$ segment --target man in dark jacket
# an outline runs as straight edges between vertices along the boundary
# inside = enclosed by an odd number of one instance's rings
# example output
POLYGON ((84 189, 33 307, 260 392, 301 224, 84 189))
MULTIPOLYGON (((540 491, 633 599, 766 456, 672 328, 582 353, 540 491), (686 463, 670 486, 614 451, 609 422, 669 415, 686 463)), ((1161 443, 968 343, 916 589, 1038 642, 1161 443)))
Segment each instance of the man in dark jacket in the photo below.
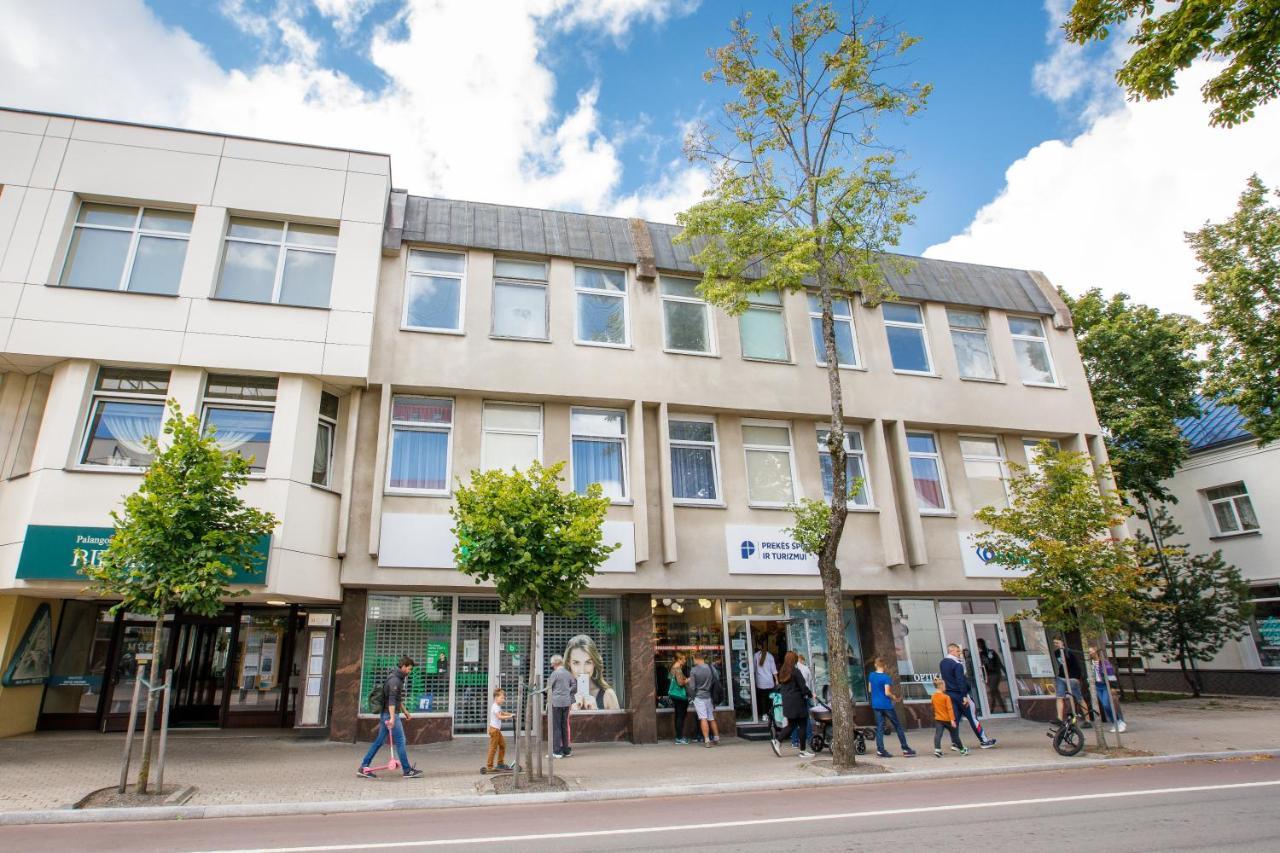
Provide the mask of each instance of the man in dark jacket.
POLYGON ((939 666, 940 673, 945 685, 945 690, 953 705, 957 730, 961 720, 967 718, 979 742, 980 748, 987 749, 995 746, 998 741, 994 738, 988 738, 981 724, 977 721, 969 695, 970 687, 960 645, 955 643, 947 645, 947 656, 942 659, 939 666))
POLYGON ((412 716, 405 705, 405 683, 416 663, 409 656, 402 656, 397 667, 389 671, 383 686, 383 697, 378 734, 362 761, 357 773, 360 778, 369 779, 377 778, 368 767, 390 735, 403 773, 406 778, 416 778, 423 775, 422 771, 411 766, 408 756, 402 720, 407 721, 412 716))
MULTIPOLYGON (((1055 688, 1057 719, 1063 720, 1068 691, 1078 704, 1079 712, 1088 714, 1088 705, 1084 698, 1081 686, 1084 672, 1083 666, 1079 654, 1073 650, 1066 647, 1062 638, 1054 638, 1053 662, 1055 674, 1055 688)), ((1092 727, 1086 719, 1082 727, 1092 727)))

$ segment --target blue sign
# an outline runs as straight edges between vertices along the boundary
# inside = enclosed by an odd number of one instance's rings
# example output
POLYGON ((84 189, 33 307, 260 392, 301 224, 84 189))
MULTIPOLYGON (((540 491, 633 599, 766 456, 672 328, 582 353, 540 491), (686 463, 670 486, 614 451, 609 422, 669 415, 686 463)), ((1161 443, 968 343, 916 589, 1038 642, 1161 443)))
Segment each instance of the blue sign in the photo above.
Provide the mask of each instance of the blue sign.
POLYGON ((741 544, 741 554, 743 559, 749 559, 756 551, 756 545, 750 540, 744 540, 741 544))

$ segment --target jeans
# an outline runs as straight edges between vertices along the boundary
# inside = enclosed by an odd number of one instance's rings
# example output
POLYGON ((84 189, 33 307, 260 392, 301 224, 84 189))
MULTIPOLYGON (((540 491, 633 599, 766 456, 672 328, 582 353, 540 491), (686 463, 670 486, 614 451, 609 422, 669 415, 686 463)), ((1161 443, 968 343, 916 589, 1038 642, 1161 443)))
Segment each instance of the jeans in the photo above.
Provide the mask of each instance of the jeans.
POLYGON ((888 719, 893 725, 901 746, 904 751, 910 750, 904 731, 894 708, 883 709, 873 708, 876 725, 876 745, 879 752, 885 752, 884 737, 885 720, 888 719))
MULTIPOLYGON (((1109 690, 1109 686, 1107 682, 1095 682, 1098 701, 1101 707, 1102 718, 1105 723, 1113 723, 1117 721, 1112 716, 1111 700, 1109 690)), ((1122 710, 1117 703, 1116 712, 1116 716, 1120 722, 1124 722, 1124 716, 1122 710)))
MULTIPOLYGON (((403 772, 408 772, 412 767, 408 758, 402 718, 397 714, 394 720, 394 726, 390 734, 403 772)), ((361 768, 369 767, 377 753, 386 742, 388 737, 388 729, 385 722, 390 718, 388 712, 384 710, 380 716, 380 723, 378 727, 378 734, 361 762, 361 768)))
MULTIPOLYGON (((800 718, 787 718, 787 725, 778 735, 778 741, 788 740, 794 732, 802 731, 807 729, 809 717, 807 716, 800 718)), ((807 749, 807 743, 800 748, 807 749)))
POLYGON ((811 718, 806 715, 802 733, 799 728, 791 734, 791 741, 792 745, 800 748, 807 748, 811 739, 812 725, 811 718))
POLYGON ((987 737, 981 725, 977 720, 974 713, 974 706, 972 700, 967 704, 963 704, 966 697, 962 694, 947 692, 952 702, 955 714, 955 722, 958 731, 961 720, 967 719, 979 741, 983 743, 987 742, 987 737))
POLYGON ((672 697, 671 699, 674 715, 674 725, 675 739, 679 740, 686 738, 685 730, 689 703, 687 699, 672 697))
POLYGON ((949 732, 952 745, 959 749, 963 749, 963 745, 960 738, 958 726, 953 723, 949 724, 942 721, 935 720, 934 733, 934 750, 940 750, 943 731, 949 732))
POLYGON ((557 754, 568 755, 571 751, 568 729, 568 723, 571 706, 561 707, 552 706, 551 710, 552 720, 552 753, 557 754))

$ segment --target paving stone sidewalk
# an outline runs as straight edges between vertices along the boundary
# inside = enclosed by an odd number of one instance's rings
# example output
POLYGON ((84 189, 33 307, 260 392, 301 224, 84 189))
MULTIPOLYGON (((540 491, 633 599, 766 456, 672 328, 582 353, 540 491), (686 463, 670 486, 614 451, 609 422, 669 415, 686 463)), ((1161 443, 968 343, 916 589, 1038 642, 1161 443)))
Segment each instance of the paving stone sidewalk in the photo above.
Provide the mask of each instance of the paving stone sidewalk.
MULTIPOLYGON (((170 736, 166 782, 196 785, 192 806, 387 799, 478 794, 491 789, 480 773, 488 739, 470 738, 410 749, 412 759, 426 774, 412 781, 387 771, 379 781, 358 780, 354 772, 366 746, 296 738, 276 731, 177 731, 170 736)), ((697 745, 581 744, 570 759, 555 762, 556 772, 575 790, 669 787, 688 784, 811 779, 824 773, 822 758, 802 761, 788 748, 779 760, 765 743, 734 739, 710 749, 697 745)), ((116 782, 124 736, 89 733, 42 733, 0 740, 0 812, 64 808, 91 791, 116 782)), ((1124 736, 1126 748, 1157 754, 1280 748, 1280 700, 1232 697, 1132 705, 1126 708, 1130 729, 1124 736)), ((932 731, 909 731, 908 736, 919 758, 863 759, 892 771, 949 768, 996 768, 1050 762, 1072 765, 1052 751, 1044 725, 1020 720, 995 720, 987 727, 1000 746, 962 757, 948 751, 943 761, 932 757, 932 731)), ((975 745, 971 731, 961 733, 968 745, 975 745)), ((892 752, 898 753, 896 739, 891 736, 892 752)))

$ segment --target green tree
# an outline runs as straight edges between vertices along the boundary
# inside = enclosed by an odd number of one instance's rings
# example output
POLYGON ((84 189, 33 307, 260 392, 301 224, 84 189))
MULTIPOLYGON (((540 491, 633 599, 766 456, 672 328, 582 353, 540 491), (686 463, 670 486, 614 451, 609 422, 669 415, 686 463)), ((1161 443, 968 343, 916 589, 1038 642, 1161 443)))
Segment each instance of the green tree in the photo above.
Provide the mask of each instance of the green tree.
POLYGON ((1201 230, 1187 234, 1187 240, 1195 251, 1205 278, 1196 288, 1196 295, 1208 308, 1207 331, 1210 343, 1206 391, 1240 410, 1249 429, 1262 445, 1280 438, 1280 207, 1267 204, 1269 190, 1256 174, 1250 177, 1234 214, 1222 224, 1207 223, 1201 230))
MULTIPOLYGON (((150 681, 154 685, 159 682, 161 653, 158 647, 162 617, 175 611, 213 617, 222 611, 226 598, 246 593, 229 589, 236 573, 263 571, 256 545, 279 524, 274 514, 247 505, 238 493, 248 478, 251 462, 236 452, 222 450, 211 427, 203 433, 197 416, 183 416, 177 401, 170 400, 161 440, 147 436, 143 444, 154 457, 136 491, 125 498, 123 512, 111 511, 115 532, 99 565, 80 570, 95 584, 97 593, 121 599, 112 609, 155 616, 150 681)), ((149 691, 146 708, 142 757, 137 780, 137 791, 147 792, 151 758, 155 694, 149 691)))
MULTIPOLYGON (((473 578, 476 583, 493 582, 504 613, 530 613, 528 680, 530 694, 536 689, 540 675, 536 658, 538 614, 566 615, 574 610, 596 570, 619 545, 603 545, 602 527, 610 502, 598 484, 591 484, 584 496, 561 488, 563 461, 546 468, 536 461, 527 469, 472 471, 470 485, 457 484, 454 507, 450 509, 456 541, 454 556, 459 570, 473 578)), ((524 717, 533 733, 528 771, 542 776, 541 757, 537 744, 539 702, 532 701, 536 713, 524 717)))
POLYGON ((1280 90, 1280 11, 1275 0, 1177 0, 1158 3, 1154 0, 1075 0, 1063 27, 1068 41, 1079 44, 1107 39, 1111 28, 1138 19, 1135 31, 1128 41, 1137 48, 1116 74, 1117 82, 1134 98, 1157 100, 1168 96, 1176 90, 1176 74, 1201 58, 1226 61, 1225 67, 1200 89, 1205 102, 1214 105, 1210 119, 1212 125, 1230 127, 1253 118, 1256 108, 1274 99, 1280 90))
MULTIPOLYGON (((834 472, 845 471, 844 402, 836 348, 833 302, 860 293, 870 304, 892 296, 881 264, 891 263, 881 251, 896 244, 922 194, 898 168, 895 155, 877 135, 880 119, 909 117, 923 107, 931 87, 902 78, 903 54, 918 41, 863 13, 857 2, 846 16, 825 3, 795 3, 787 22, 767 27, 762 38, 751 30, 747 15, 732 22, 730 43, 711 52, 713 67, 704 78, 728 88, 721 135, 704 126, 686 141, 691 159, 711 165, 714 179, 705 199, 677 217, 684 230, 677 239, 690 245, 703 277, 698 289, 707 301, 735 315, 747 309, 751 298, 791 291, 811 293, 821 306, 822 349, 827 367, 831 414, 828 442, 834 472)), ((817 549, 827 620, 830 659, 846 660, 840 571, 835 561, 847 514, 847 482, 836 473, 825 532, 817 549)), ((853 706, 846 668, 831 667, 835 766, 843 770, 855 763, 853 706)))

